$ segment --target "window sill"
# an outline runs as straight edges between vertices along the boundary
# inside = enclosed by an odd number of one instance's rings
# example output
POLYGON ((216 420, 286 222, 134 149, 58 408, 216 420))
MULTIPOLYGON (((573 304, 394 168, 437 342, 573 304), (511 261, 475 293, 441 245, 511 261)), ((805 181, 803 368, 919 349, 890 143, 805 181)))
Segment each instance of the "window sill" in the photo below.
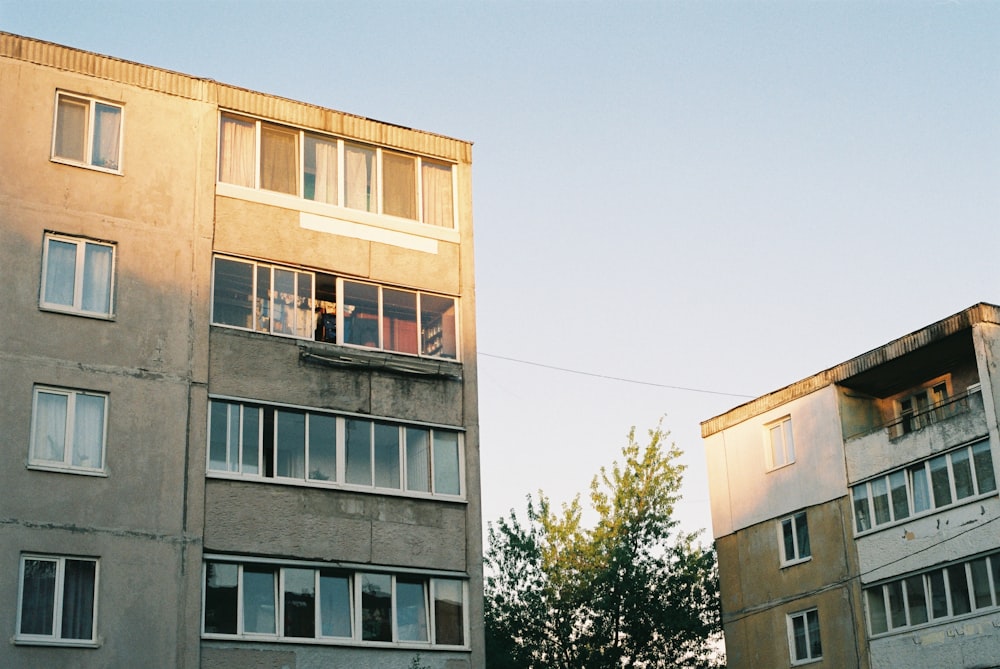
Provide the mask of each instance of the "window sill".
POLYGON ((433 651, 469 652, 472 648, 467 645, 461 646, 434 644, 430 642, 400 641, 395 642, 365 641, 346 638, 336 638, 332 637, 316 638, 282 637, 276 635, 256 634, 232 635, 209 633, 202 632, 201 639, 207 641, 215 641, 280 644, 294 644, 324 646, 346 646, 364 648, 376 648, 433 651))
POLYGON ((109 314, 94 312, 89 312, 75 309, 61 305, 56 305, 40 303, 38 308, 44 312, 55 313, 107 321, 112 321, 116 320, 115 314, 109 314))
POLYGON ((69 640, 23 637, 15 636, 12 640, 13 645, 24 646, 59 647, 70 648, 86 648, 93 649, 100 648, 103 644, 103 637, 96 640, 69 640))
POLYGON ((819 662, 823 660, 822 656, 810 659, 802 660, 793 660, 791 663, 792 666, 802 666, 819 662))
POLYGON ((29 462, 24 466, 29 470, 42 471, 67 474, 88 476, 106 478, 109 476, 106 470, 100 469, 87 469, 56 465, 54 464, 34 462, 29 462))
POLYGON ((93 171, 120 176, 124 176, 121 169, 113 169, 101 166, 94 165, 87 163, 79 162, 54 156, 49 159, 54 163, 73 167, 77 167, 93 171))
POLYGON ((782 562, 780 566, 782 570, 783 569, 799 565, 810 562, 812 560, 812 556, 810 556, 803 558, 782 562))
POLYGON ((766 473, 770 473, 784 469, 791 466, 795 464, 795 460, 779 465, 766 468, 766 473))
POLYGON ((294 478, 251 476, 235 473, 211 470, 206 470, 206 479, 237 481, 256 484, 270 484, 300 488, 309 488, 321 490, 353 493, 439 502, 467 504, 469 500, 463 495, 453 495, 424 493, 413 491, 408 491, 392 488, 378 488, 371 486, 356 485, 343 483, 314 481, 294 478))

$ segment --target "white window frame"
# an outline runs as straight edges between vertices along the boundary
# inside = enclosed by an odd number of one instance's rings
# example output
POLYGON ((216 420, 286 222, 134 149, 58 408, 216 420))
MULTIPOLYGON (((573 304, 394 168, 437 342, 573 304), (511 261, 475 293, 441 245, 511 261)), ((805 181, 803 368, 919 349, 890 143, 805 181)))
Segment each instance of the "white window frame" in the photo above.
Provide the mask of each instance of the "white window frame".
POLYGON ((980 487, 980 478, 975 459, 975 450, 983 444, 987 444, 987 452, 990 456, 990 465, 995 468, 992 457, 993 451, 988 438, 974 441, 924 459, 857 483, 850 487, 850 494, 855 536, 885 529, 901 523, 998 494, 995 477, 993 490, 982 491, 980 487), (930 462, 941 457, 945 458, 950 503, 936 505, 930 467, 930 462), (974 490, 972 494, 959 499, 953 462, 954 455, 965 451, 969 467, 970 482, 974 490), (903 471, 908 515, 897 517, 892 501, 891 476, 903 471), (878 481, 884 481, 890 517, 888 521, 878 523, 875 511, 875 494, 873 487, 878 481), (913 475, 916 470, 923 470, 928 504, 927 509, 916 510, 913 475), (862 500, 856 496, 856 491, 863 491, 865 508, 868 518, 868 527, 860 530, 857 504, 862 500))
POLYGON ((38 385, 33 388, 31 433, 27 468, 97 476, 106 476, 107 445, 107 431, 109 408, 109 394, 100 392, 62 388, 51 386, 38 385), (82 396, 102 398, 103 402, 103 412, 100 439, 100 463, 94 467, 73 464, 74 446, 73 440, 75 431, 77 398, 82 396), (39 455, 40 448, 37 442, 40 437, 36 428, 36 419, 38 415, 38 397, 42 393, 66 397, 66 419, 62 461, 50 460, 39 455))
POLYGON ((18 590, 16 624, 14 642, 18 644, 33 645, 44 645, 96 647, 99 639, 97 631, 100 585, 100 559, 91 557, 27 553, 21 555, 18 578, 18 590), (94 563, 93 604, 91 615, 91 637, 87 639, 62 638, 62 620, 65 579, 65 566, 67 560, 94 563), (24 595, 25 564, 29 560, 56 563, 56 571, 52 607, 52 635, 33 634, 25 634, 21 632, 24 595))
MULTIPOLYGON (((220 127, 225 116, 254 124, 254 175, 252 189, 302 199, 349 212, 360 212, 392 219, 419 223, 448 230, 457 229, 458 204, 457 173, 456 164, 443 158, 427 157, 390 147, 383 147, 365 142, 326 134, 309 129, 298 128, 226 110, 220 112, 219 121, 220 127), (260 182, 261 162, 261 133, 262 123, 296 133, 296 158, 298 172, 296 176, 297 193, 291 194, 263 189, 260 182), (337 203, 327 203, 305 197, 305 135, 311 135, 337 144, 337 203), (415 167, 416 209, 416 218, 399 217, 384 213, 385 189, 383 174, 383 151, 413 158, 415 167), (345 169, 345 143, 373 150, 375 154, 376 203, 372 211, 350 208, 345 205, 344 181, 345 169), (424 220, 424 201, 423 164, 424 160, 437 165, 448 165, 451 169, 452 222, 451 226, 438 226, 424 220)), ((222 167, 221 163, 223 135, 220 131, 216 174, 218 183, 239 188, 250 188, 221 180, 222 167)))
POLYGON ((816 662, 823 659, 821 637, 819 620, 817 607, 812 608, 787 615, 786 619, 787 623, 787 630, 791 664, 795 666, 816 662), (795 637, 795 624, 797 620, 801 620, 804 627, 806 646, 806 657, 800 658, 796 656, 795 637), (809 619, 810 613, 816 617, 816 625, 820 643, 820 653, 814 657, 812 654, 812 646, 809 629, 809 619))
MULTIPOLYGON (((206 475, 211 478, 238 479, 308 487, 339 488, 385 495, 464 501, 466 497, 465 438, 462 428, 422 423, 403 423, 396 420, 363 415, 333 413, 300 406, 254 402, 225 396, 209 396, 206 454, 206 475), (381 487, 374 484, 374 439, 370 435, 369 450, 369 464, 372 479, 368 485, 347 482, 346 420, 359 420, 369 423, 369 429, 373 430, 376 423, 388 425, 399 431, 399 442, 400 487, 381 487), (272 465, 275 471, 269 476, 266 471, 265 434, 265 413, 270 411, 275 414, 282 410, 306 413, 306 429, 303 478, 277 475, 276 439, 272 437, 272 465), (313 416, 335 418, 336 473, 334 479, 311 478, 309 443, 309 432, 313 416), (425 491, 409 487, 406 443, 408 427, 428 431, 428 465, 429 490, 425 491), (454 435, 457 443, 458 493, 437 491, 435 438, 437 434, 454 435), (227 443, 225 468, 214 468, 212 457, 212 402, 227 406, 227 443), (257 436, 257 471, 245 473, 243 465, 243 442, 246 435, 244 421, 248 411, 258 411, 257 436), (239 421, 236 438, 238 445, 235 463, 228 447, 233 437, 229 422, 235 413, 239 421)), ((277 429, 277 419, 273 419, 275 434, 277 429)))
POLYGON ((958 619, 992 614, 1000 609, 1000 553, 979 555, 961 562, 948 564, 921 572, 913 572, 864 588, 864 598, 869 634, 873 637, 886 636, 921 628, 945 624, 958 619), (955 613, 951 570, 961 567, 965 580, 965 590, 969 597, 970 611, 962 613, 955 613), (986 558, 987 589, 990 596, 990 604, 977 606, 972 564, 986 558), (915 578, 920 580, 927 618, 926 622, 913 622, 909 603, 910 593, 910 583, 915 578), (931 574, 941 573, 945 596, 946 614, 934 617, 931 587, 931 574), (888 588, 898 583, 902 594, 904 621, 901 625, 892 626, 892 614, 889 604, 888 588), (881 602, 887 629, 875 631, 872 621, 872 592, 881 602))
POLYGON ((200 625, 202 638, 253 641, 268 641, 284 643, 440 649, 468 649, 470 636, 469 581, 466 575, 423 570, 393 571, 374 569, 369 565, 336 565, 278 560, 244 560, 227 556, 205 555, 202 567, 202 611, 200 625), (228 564, 237 566, 236 633, 205 632, 205 621, 207 610, 207 576, 209 563, 228 564), (314 637, 285 636, 284 627, 284 606, 285 574, 288 569, 313 570, 314 588, 314 637), (246 632, 244 616, 244 571, 245 567, 262 567, 274 572, 275 602, 275 633, 246 632), (349 579, 349 596, 351 636, 326 636, 322 635, 321 575, 323 570, 333 570, 349 579), (391 632, 389 641, 365 640, 363 628, 363 582, 366 575, 389 578, 391 632), (460 583, 462 591, 462 644, 437 643, 437 623, 435 607, 437 585, 441 580, 460 583), (427 640, 401 640, 399 626, 398 579, 420 581, 427 629, 427 640))
POLYGON ((772 471, 794 464, 795 458, 793 427, 791 416, 787 415, 764 425, 763 436, 765 448, 765 459, 767 470, 772 471), (775 448, 774 437, 776 429, 782 440, 780 448, 783 457, 781 462, 777 462, 774 456, 775 448))
POLYGON ((900 435, 917 431, 938 420, 941 406, 946 405, 953 396, 952 384, 950 373, 925 382, 919 388, 912 388, 892 398, 892 403, 896 420, 899 424, 900 435), (919 395, 925 395, 927 399, 927 405, 918 411, 916 401, 919 395), (943 387, 943 397, 935 398, 935 391, 943 387), (910 403, 909 409, 903 409, 906 402, 910 403))
POLYGON ((806 511, 800 511, 779 519, 777 523, 779 553, 781 566, 785 567, 810 561, 812 557, 811 548, 811 541, 809 537, 807 515, 806 511), (798 530, 800 516, 805 527, 806 537, 809 542, 809 554, 801 555, 802 548, 799 544, 799 535, 798 530), (790 527, 793 545, 793 556, 789 557, 785 552, 784 531, 786 524, 790 527))
POLYGON ((116 274, 117 270, 117 245, 111 242, 50 232, 46 232, 43 239, 43 250, 39 297, 39 308, 46 310, 109 320, 115 317, 116 274), (73 280, 73 304, 69 305, 46 301, 46 295, 51 242, 57 242, 76 245, 75 274, 73 280), (86 262, 86 252, 88 245, 109 248, 111 252, 111 263, 107 288, 109 297, 107 311, 91 311, 83 309, 86 262))
POLYGON ((125 123, 124 105, 104 99, 63 91, 56 90, 50 159, 54 162, 81 167, 101 172, 122 175, 124 129, 125 123), (57 155, 57 146, 60 103, 63 99, 86 106, 86 114, 84 132, 83 160, 79 161, 69 157, 57 155), (118 153, 116 162, 112 167, 93 163, 93 145, 95 137, 95 129, 94 119, 96 118, 97 104, 117 109, 119 114, 118 143, 118 153))
POLYGON ((230 328, 275 336, 327 343, 358 349, 379 351, 395 355, 434 360, 461 362, 461 343, 460 302, 458 296, 374 283, 338 276, 325 272, 231 256, 216 255, 213 259, 211 300, 211 322, 213 326, 230 328), (218 264, 220 260, 250 266, 252 294, 247 296, 250 304, 250 326, 216 321, 216 308, 218 264), (297 296, 300 276, 310 276, 312 283, 312 290, 307 311, 310 319, 304 326, 305 334, 278 331, 275 326, 274 309, 274 278, 276 270, 295 274, 297 296), (377 340, 373 346, 345 342, 344 282, 376 288, 378 302, 376 322, 377 340), (415 295, 416 354, 387 348, 384 339, 385 320, 383 294, 386 289, 415 295), (424 298, 440 298, 451 301, 454 313, 452 317, 453 332, 447 333, 441 327, 438 335, 442 341, 453 340, 454 355, 425 353, 425 335, 430 326, 423 323, 424 298), (316 308, 326 309, 331 302, 316 294, 321 277, 325 281, 333 280, 336 329, 336 341, 328 342, 317 338, 316 308), (258 279, 260 272, 269 272, 268 309, 267 325, 262 324, 257 301, 258 279))

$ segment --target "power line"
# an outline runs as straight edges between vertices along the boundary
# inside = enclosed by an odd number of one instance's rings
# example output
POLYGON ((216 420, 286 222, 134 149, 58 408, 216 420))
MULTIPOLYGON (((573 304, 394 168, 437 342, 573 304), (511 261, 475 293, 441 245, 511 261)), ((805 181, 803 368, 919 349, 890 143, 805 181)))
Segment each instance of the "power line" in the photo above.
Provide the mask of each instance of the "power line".
POLYGON ((634 384, 684 391, 751 399, 756 396, 703 389, 685 387, 601 374, 562 367, 478 351, 478 355, 516 363, 544 368, 562 372, 634 384))

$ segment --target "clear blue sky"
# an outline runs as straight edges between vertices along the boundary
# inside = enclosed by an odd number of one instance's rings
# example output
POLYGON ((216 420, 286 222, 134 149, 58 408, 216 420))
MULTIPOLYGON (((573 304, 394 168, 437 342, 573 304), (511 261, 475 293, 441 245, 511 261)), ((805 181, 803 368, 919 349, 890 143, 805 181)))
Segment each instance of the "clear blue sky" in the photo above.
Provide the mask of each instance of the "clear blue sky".
POLYGON ((1000 303, 1000 3, 992 2, 294 2, 141 2, 0 0, 0 29, 473 141, 484 518, 493 521, 540 488, 560 503, 587 489, 591 476, 617 456, 631 424, 644 431, 663 417, 689 468, 678 514, 686 529, 711 528, 699 423, 744 401, 722 393, 757 395, 777 389, 981 301, 1000 303), (567 373, 502 358, 711 392, 696 392, 567 373))

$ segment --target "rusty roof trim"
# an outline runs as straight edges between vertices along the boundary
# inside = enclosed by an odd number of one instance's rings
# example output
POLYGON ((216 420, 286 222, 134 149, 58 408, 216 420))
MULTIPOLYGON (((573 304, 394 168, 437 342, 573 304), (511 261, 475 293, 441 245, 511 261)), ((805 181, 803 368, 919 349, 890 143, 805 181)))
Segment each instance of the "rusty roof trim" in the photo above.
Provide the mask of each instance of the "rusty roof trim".
POLYGON ((854 376, 962 331, 967 330, 980 323, 1000 324, 1000 306, 981 302, 962 311, 853 358, 828 369, 745 403, 701 423, 701 437, 705 438, 786 403, 804 396, 832 384, 841 382, 854 376))

